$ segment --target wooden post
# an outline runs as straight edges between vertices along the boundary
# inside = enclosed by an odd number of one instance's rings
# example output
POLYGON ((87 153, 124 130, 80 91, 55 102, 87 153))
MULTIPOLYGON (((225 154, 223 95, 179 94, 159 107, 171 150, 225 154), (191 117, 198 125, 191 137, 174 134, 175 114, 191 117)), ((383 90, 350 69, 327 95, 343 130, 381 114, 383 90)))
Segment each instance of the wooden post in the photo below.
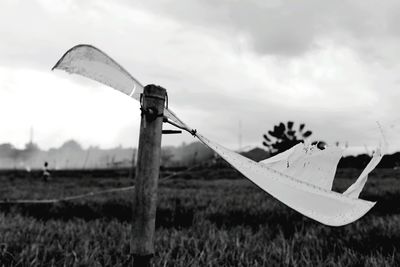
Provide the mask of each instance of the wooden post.
POLYGON ((158 182, 161 151, 161 143, 163 116, 166 92, 164 88, 153 85, 147 85, 144 89, 142 97, 142 111, 139 140, 136 169, 135 178, 135 187, 133 209, 133 215, 131 245, 131 254, 133 257, 133 266, 137 267, 150 266, 151 260, 154 253, 154 239, 158 182))

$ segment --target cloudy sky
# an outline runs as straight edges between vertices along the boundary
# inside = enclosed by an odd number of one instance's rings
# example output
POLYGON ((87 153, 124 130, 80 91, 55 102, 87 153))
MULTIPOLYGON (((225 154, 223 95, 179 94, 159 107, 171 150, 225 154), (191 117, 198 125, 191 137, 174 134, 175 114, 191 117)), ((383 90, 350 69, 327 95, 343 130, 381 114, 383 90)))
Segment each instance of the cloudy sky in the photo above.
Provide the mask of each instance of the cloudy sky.
MULTIPOLYGON (((50 70, 66 50, 79 43, 92 44, 109 54, 143 84, 155 83, 164 86, 168 91, 170 106, 185 122, 215 141, 235 149, 239 148, 239 134, 242 147, 261 145, 263 134, 281 121, 293 120, 297 124, 303 122, 314 132, 311 139, 348 143, 351 151, 365 152, 378 144, 380 135, 375 121, 381 122, 391 151, 400 150, 400 89, 400 1, 319 1, 270 1, 198 0, 172 1, 38 0, 34 1, 2 0, 0 6, 0 118, 1 127, 0 143, 9 142, 20 148, 29 140, 30 127, 34 128, 34 141, 44 148, 59 146, 67 139, 76 139, 84 146, 97 145, 102 147, 125 146, 138 146, 139 104, 128 97, 96 82, 78 76, 50 70)), ((189 134, 162 137, 164 145, 177 145, 195 140, 189 134)))

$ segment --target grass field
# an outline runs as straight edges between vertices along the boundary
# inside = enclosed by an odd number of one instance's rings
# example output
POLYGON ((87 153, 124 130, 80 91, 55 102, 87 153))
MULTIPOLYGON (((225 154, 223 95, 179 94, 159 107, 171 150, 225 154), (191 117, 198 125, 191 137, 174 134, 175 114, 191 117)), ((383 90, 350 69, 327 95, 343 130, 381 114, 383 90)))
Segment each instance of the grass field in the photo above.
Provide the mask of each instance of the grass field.
MULTIPOLYGON (((324 226, 300 215, 280 203, 232 170, 200 170, 160 183, 157 219, 155 266, 400 266, 400 171, 388 170, 378 170, 372 174, 360 198, 379 202, 365 217, 348 226, 336 228, 324 226)), ((132 191, 115 194, 109 194, 68 202, 49 204, 2 205, 0 209, 0 266, 127 266, 129 259, 129 246, 132 191)), ((133 181, 122 177, 84 177, 78 175, 69 177, 56 177, 48 184, 36 178, 13 177, 9 175, 0 177, 0 199, 39 199, 65 196, 116 187, 131 185, 133 181)), ((341 192, 353 181, 347 177, 356 177, 360 171, 354 170, 339 170, 334 186, 335 190, 341 192)))

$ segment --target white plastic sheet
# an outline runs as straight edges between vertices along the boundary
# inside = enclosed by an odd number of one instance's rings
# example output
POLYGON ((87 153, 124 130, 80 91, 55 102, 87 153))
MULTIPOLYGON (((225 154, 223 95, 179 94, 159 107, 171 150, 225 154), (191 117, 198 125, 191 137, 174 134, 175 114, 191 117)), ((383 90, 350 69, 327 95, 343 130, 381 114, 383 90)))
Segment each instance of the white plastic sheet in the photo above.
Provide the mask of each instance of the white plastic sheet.
MULTIPOLYGON (((128 72, 114 60, 101 50, 91 45, 82 44, 73 47, 64 54, 52 69, 60 69, 72 74, 78 74, 97 81, 113 88, 139 101, 140 100, 140 96, 143 91, 144 86, 138 81, 128 72)), ((163 114, 181 128, 190 130, 168 107, 163 114)))
POLYGON ((79 74, 88 78, 90 78, 107 85, 138 100, 140 99, 140 95, 143 91, 143 86, 121 66, 105 53, 98 49, 90 45, 77 45, 66 52, 53 68, 54 69, 60 69, 70 73, 79 74))
POLYGON ((216 152, 236 169, 262 189, 283 203, 306 216, 326 225, 335 226, 340 226, 348 224, 360 218, 373 207, 375 203, 359 199, 350 198, 342 194, 328 190, 294 178, 274 169, 269 167, 265 164, 255 162, 216 143, 209 140, 198 133, 198 138, 205 144, 216 152))
POLYGON ((317 146, 311 145, 306 145, 300 143, 286 151, 268 159, 260 162, 261 163, 273 169, 300 180, 328 190, 332 190, 332 185, 338 162, 342 156, 342 149, 335 147, 328 147, 321 151, 317 146))
MULTIPOLYGON (((255 162, 216 143, 197 133, 197 138, 217 153, 241 173, 261 188, 283 203, 308 217, 327 225, 334 226, 341 226, 355 221, 371 209, 376 203, 359 199, 358 197, 366 181, 368 174, 376 167, 383 155, 382 151, 377 152, 355 183, 343 194, 331 191, 334 176, 338 162, 342 154, 342 150, 335 148, 329 148, 321 151, 314 146, 307 146, 300 144, 282 153, 259 163, 255 162)), ((140 101, 140 95, 143 91, 143 86, 116 62, 99 49, 89 45, 78 45, 66 52, 53 68, 60 69, 96 80, 128 95, 140 101)), ((164 115, 179 127, 190 131, 191 129, 168 108, 166 108, 164 115)))
POLYGON ((379 147, 374 153, 372 158, 366 167, 357 179, 356 182, 351 185, 343 194, 349 197, 354 198, 358 198, 367 180, 369 173, 373 171, 373 170, 379 163, 383 157, 385 153, 381 150, 383 149, 379 147))

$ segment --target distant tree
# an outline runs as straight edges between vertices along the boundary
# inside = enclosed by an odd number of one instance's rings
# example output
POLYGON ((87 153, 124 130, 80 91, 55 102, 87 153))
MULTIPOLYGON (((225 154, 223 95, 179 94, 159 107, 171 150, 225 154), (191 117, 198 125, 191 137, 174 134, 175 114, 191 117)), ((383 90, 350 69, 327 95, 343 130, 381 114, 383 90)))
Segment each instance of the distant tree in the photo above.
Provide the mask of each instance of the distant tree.
POLYGON ((72 139, 63 143, 59 149, 61 150, 78 151, 80 151, 79 152, 83 150, 80 144, 76 141, 72 139))
POLYGON ((305 123, 300 124, 297 130, 294 129, 294 122, 288 121, 286 125, 282 122, 274 126, 273 130, 268 131, 268 133, 263 135, 264 140, 263 145, 267 147, 271 154, 274 155, 282 152, 292 147, 301 142, 304 142, 304 139, 312 135, 312 131, 308 130, 305 130, 305 123))
POLYGON ((315 145, 320 149, 322 150, 326 148, 327 146, 326 142, 322 141, 314 141, 310 144, 313 145, 315 145))
POLYGON ((15 148, 12 144, 8 143, 3 143, 5 144, 0 144, 0 157, 3 158, 12 158, 15 153, 15 148))

